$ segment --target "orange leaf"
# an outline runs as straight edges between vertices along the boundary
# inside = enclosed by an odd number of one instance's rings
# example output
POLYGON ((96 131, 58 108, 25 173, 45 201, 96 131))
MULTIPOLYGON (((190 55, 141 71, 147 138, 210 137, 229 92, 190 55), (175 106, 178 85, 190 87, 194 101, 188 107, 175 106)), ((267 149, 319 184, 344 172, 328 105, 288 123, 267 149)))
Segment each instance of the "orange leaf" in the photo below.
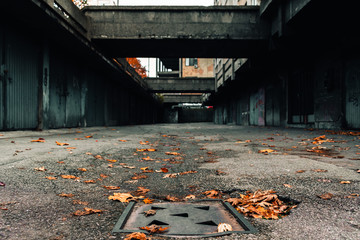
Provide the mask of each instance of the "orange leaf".
POLYGON ((145 234, 144 233, 134 232, 125 236, 127 237, 123 240, 150 240, 150 238, 147 238, 145 234))
POLYGON ((317 196, 324 200, 330 200, 333 196, 334 195, 330 193, 327 193, 317 196))
POLYGON ((69 194, 61 193, 62 194, 58 194, 58 196, 63 197, 67 197, 70 198, 75 196, 73 194, 69 194))
POLYGON ((67 143, 61 143, 57 141, 55 141, 57 145, 61 146, 68 145, 70 144, 67 143))
POLYGON ((46 170, 44 166, 43 166, 39 168, 33 168, 37 171, 43 171, 41 172, 47 171, 47 168, 46 170))
POLYGON ((80 178, 72 175, 61 175, 62 178, 67 179, 78 179, 80 178))
POLYGON ((103 211, 104 210, 99 210, 85 207, 84 210, 86 211, 82 211, 78 210, 77 211, 72 214, 76 216, 81 216, 97 213, 102 213, 103 211))
POLYGON ((44 177, 50 180, 57 180, 57 178, 55 177, 47 176, 49 177, 44 177))
POLYGON ((139 143, 143 145, 149 144, 149 141, 144 141, 146 142, 140 141, 139 143))
POLYGON ((140 229, 148 231, 150 233, 162 233, 166 231, 166 230, 170 228, 169 227, 161 228, 163 227, 154 224, 153 225, 142 227, 140 227, 140 229))
POLYGON ((284 186, 288 188, 292 188, 292 186, 288 184, 283 184, 284 186))
POLYGON ((93 156, 97 159, 101 159, 102 161, 103 157, 99 155, 98 155, 93 156))
POLYGON ((133 180, 144 179, 148 177, 146 175, 142 175, 140 174, 134 173, 134 177, 132 177, 133 180))
POLYGON ((109 190, 117 190, 121 188, 118 186, 102 186, 105 188, 109 190))
POLYGON ((155 160, 149 157, 151 156, 148 156, 144 158, 141 158, 146 161, 151 161, 155 160))
POLYGON ((173 202, 177 202, 181 200, 180 199, 175 197, 173 197, 169 195, 167 195, 166 198, 166 200, 173 202))
POLYGON ((73 200, 73 204, 86 205, 90 204, 89 203, 85 201, 75 200, 73 200))
POLYGON ((78 168, 79 171, 86 172, 87 170, 88 169, 82 168, 78 168))
POLYGON ((158 150, 151 148, 150 148, 148 149, 137 149, 138 152, 153 152, 158 150))
POLYGON ((100 174, 101 179, 102 178, 105 178, 110 177, 104 174, 100 174))
POLYGON ((342 181, 339 183, 344 184, 350 184, 352 182, 350 181, 342 181))
POLYGON ((77 148, 75 147, 67 147, 66 149, 70 150, 75 149, 77 148))
POLYGON ((119 140, 117 141, 123 142, 127 142, 127 140, 119 140))
POLYGON ((86 138, 93 138, 93 136, 91 135, 87 136, 84 137, 86 138))
POLYGON ((213 190, 209 190, 211 191, 207 191, 203 192, 203 194, 210 198, 217 198, 221 197, 221 193, 219 191, 213 190))
POLYGON ((167 173, 169 170, 166 168, 161 168, 161 170, 163 173, 167 173))
POLYGON ((269 153, 275 152, 275 150, 269 149, 265 149, 263 150, 259 150, 258 153, 264 153, 266 155, 269 153))
POLYGON ((147 198, 142 201, 146 204, 150 204, 153 203, 154 200, 147 198))
POLYGON ((304 170, 300 170, 296 171, 296 173, 304 173, 306 171, 304 170))
POLYGON ((131 194, 127 193, 114 193, 114 195, 113 196, 109 196, 108 199, 111 200, 116 200, 122 202, 128 202, 134 198, 131 194))
POLYGON ((40 138, 37 140, 31 140, 31 142, 39 142, 44 143, 45 141, 45 139, 44 138, 40 138))
POLYGON ((95 183, 97 181, 95 180, 86 180, 83 182, 88 184, 91 183, 95 183))
POLYGON ((180 153, 174 152, 165 152, 166 155, 180 155, 180 153))
POLYGON ((113 163, 117 162, 117 160, 110 159, 106 159, 107 161, 113 163))

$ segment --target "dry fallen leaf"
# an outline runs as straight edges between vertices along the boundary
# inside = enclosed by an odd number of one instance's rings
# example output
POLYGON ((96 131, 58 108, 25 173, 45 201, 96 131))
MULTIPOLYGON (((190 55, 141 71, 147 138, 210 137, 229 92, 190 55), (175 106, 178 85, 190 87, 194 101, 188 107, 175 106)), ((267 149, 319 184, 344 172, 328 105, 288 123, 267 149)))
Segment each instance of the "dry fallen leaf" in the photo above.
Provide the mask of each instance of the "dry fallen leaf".
POLYGON ((350 184, 352 182, 350 181, 340 181, 341 184, 350 184))
POLYGON ((78 210, 77 211, 72 214, 76 216, 81 216, 97 213, 102 213, 103 211, 104 210, 99 210, 85 207, 84 210, 86 211, 82 211, 78 210))
POLYGON ((90 204, 89 203, 85 201, 75 200, 73 200, 73 204, 86 205, 90 204))
POLYGON ((213 190, 209 190, 211 191, 207 191, 203 192, 203 194, 210 198, 217 198, 221 197, 221 193, 219 191, 213 190))
POLYGON ((44 138, 40 138, 37 140, 31 140, 31 142, 39 142, 44 143, 45 141, 45 139, 44 138))
POLYGON ((296 173, 304 173, 306 171, 304 170, 300 170, 296 171, 296 173))
POLYGON ((102 178, 105 178, 110 177, 104 174, 100 174, 101 179, 102 178))
POLYGON ((356 198, 360 196, 359 194, 353 193, 349 195, 344 198, 356 198))
POLYGON ((312 169, 312 171, 317 172, 328 172, 328 170, 322 169, 312 169))
POLYGON ((156 214, 156 210, 150 210, 142 212, 144 213, 146 217, 148 216, 152 216, 156 214))
POLYGON ((76 149, 76 147, 68 147, 65 149, 70 150, 76 149))
POLYGON ((70 144, 67 143, 61 143, 57 141, 55 141, 57 145, 61 146, 68 145, 70 144))
POLYGON ((134 232, 125 236, 127 237, 123 240, 151 240, 149 237, 148 239, 144 233, 134 232))
POLYGON ((219 223, 217 228, 217 232, 223 232, 232 231, 232 226, 230 224, 224 223, 219 223))
POLYGON ((154 200, 147 198, 142 201, 146 204, 150 204, 153 203, 154 200))
POLYGON ((108 199, 111 200, 116 200, 122 202, 129 202, 129 201, 134 199, 134 197, 129 193, 114 193, 114 195, 113 196, 109 196, 108 199))
POLYGON ((148 149, 137 149, 138 152, 153 152, 158 150, 151 148, 150 148, 148 149))
POLYGON ((330 200, 333 196, 334 195, 330 193, 327 193, 317 196, 324 200, 330 200))
POLYGON ((80 178, 72 175, 60 175, 62 178, 67 179, 78 179, 80 178))
POLYGON ((284 186, 288 188, 292 188, 292 186, 288 184, 283 184, 284 186))
POLYGON ((263 150, 259 150, 258 153, 262 153, 266 155, 270 153, 275 152, 275 150, 269 149, 265 149, 263 150))
POLYGON ((164 178, 176 178, 178 174, 179 173, 174 173, 172 174, 167 174, 162 177, 164 178))
POLYGON ((184 198, 187 200, 196 199, 196 196, 194 195, 188 195, 184 198))
POLYGON ((161 168, 161 170, 163 173, 167 173, 169 170, 166 168, 161 168))
POLYGON ((179 200, 181 199, 174 197, 173 197, 169 195, 167 195, 165 199, 168 201, 175 202, 181 201, 179 200))
POLYGON ((93 156, 97 159, 101 159, 102 161, 103 157, 99 155, 98 155, 93 156))
POLYGON ((79 171, 86 172, 87 170, 88 169, 82 168, 78 168, 79 171))
POLYGON ((166 155, 180 155, 180 153, 174 152, 165 152, 166 155))
POLYGON ((154 224, 153 225, 142 227, 140 227, 140 229, 145 230, 152 234, 153 233, 162 233, 166 231, 166 230, 170 228, 169 227, 161 228, 163 227, 154 224))
POLYGON ((91 135, 87 136, 84 137, 86 138, 93 138, 93 136, 91 135))
POLYGON ((46 170, 44 166, 43 166, 39 168, 33 168, 37 171, 43 171, 41 172, 47 171, 47 168, 46 170))
POLYGON ((215 174, 216 172, 216 175, 226 175, 227 173, 220 170, 216 170, 215 174))
POLYGON ((117 190, 121 188, 118 186, 102 186, 105 188, 109 190, 117 190))
POLYGON ((155 160, 149 157, 151 156, 148 156, 144 158, 141 158, 146 161, 153 161, 155 160))
POLYGON ((75 196, 72 194, 68 194, 62 193, 57 195, 61 197, 65 197, 70 198, 75 196))
POLYGON ((45 179, 54 180, 58 180, 56 179, 58 178, 49 176, 44 178, 47 178, 45 179))
POLYGON ((88 184, 91 183, 96 183, 96 180, 86 180, 83 182, 88 184))
POLYGON ((127 142, 127 140, 117 140, 120 142, 127 142))
POLYGON ((150 191, 151 190, 144 187, 140 186, 136 191, 132 192, 131 193, 136 196, 140 196, 144 195, 150 191))
POLYGON ((117 160, 111 159, 106 159, 107 161, 113 163, 117 162, 117 160))
POLYGON ((134 166, 130 166, 122 165, 123 168, 133 169, 137 168, 134 166))
POLYGON ((149 144, 149 141, 144 141, 146 142, 142 141, 140 141, 138 142, 142 145, 146 145, 149 144))
POLYGON ((132 178, 133 180, 144 179, 148 177, 148 176, 135 173, 134 172, 134 176, 132 178))

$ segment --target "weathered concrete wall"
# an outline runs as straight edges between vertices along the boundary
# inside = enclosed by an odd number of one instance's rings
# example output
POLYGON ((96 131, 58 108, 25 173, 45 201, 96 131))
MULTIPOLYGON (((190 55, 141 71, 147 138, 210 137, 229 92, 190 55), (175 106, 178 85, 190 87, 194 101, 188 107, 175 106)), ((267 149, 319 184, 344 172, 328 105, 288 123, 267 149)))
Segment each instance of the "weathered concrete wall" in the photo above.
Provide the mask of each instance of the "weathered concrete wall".
POLYGON ((182 66, 182 77, 190 77, 209 78, 214 78, 214 61, 213 59, 205 58, 198 58, 197 61, 197 66, 186 66, 186 60, 184 57, 182 60, 181 58, 182 66))
POLYGON ((184 92, 194 93, 199 93, 214 92, 214 78, 199 78, 195 77, 183 78, 167 78, 163 77, 161 78, 146 78, 145 81, 149 87, 149 91, 154 92, 162 92, 169 93, 174 92, 179 93, 184 92))

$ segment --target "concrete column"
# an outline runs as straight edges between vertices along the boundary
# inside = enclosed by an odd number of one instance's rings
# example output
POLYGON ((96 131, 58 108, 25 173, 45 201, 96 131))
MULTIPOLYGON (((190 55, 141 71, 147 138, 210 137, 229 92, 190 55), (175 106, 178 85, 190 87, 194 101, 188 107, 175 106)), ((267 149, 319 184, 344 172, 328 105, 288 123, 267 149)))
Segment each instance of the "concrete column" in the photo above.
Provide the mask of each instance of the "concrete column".
POLYGON ((38 127, 36 127, 40 130, 49 128, 49 110, 50 102, 49 98, 50 72, 50 52, 48 42, 46 39, 43 44, 42 59, 42 74, 40 78, 39 79, 39 92, 38 97, 39 95, 38 117, 38 127))

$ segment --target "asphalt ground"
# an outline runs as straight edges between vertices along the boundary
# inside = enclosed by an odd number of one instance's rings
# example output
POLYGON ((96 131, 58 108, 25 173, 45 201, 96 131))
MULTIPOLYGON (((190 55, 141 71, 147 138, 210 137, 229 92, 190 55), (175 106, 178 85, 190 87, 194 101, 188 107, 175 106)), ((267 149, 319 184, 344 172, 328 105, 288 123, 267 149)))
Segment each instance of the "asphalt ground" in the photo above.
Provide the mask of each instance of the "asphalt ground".
MULTIPOLYGON (((195 123, 193 124, 165 124, 115 127, 100 127, 38 131, 18 131, 0 132, 0 181, 6 185, 0 187, 0 239, 123 239, 125 234, 111 234, 113 227, 128 204, 107 199, 115 192, 123 193, 136 191, 140 186, 151 190, 145 196, 158 202, 165 201, 167 195, 181 199, 190 194, 195 195, 197 199, 206 198, 203 191, 216 190, 223 192, 223 198, 236 197, 247 191, 266 190, 273 189, 281 198, 299 205, 287 216, 278 220, 246 218, 260 231, 255 234, 235 234, 215 239, 360 239, 360 198, 354 194, 360 194, 360 136, 342 135, 320 130, 290 129, 283 128, 216 125, 209 123, 195 123), (80 216, 72 215, 76 211, 85 207, 102 210, 102 213, 80 216), (332 140, 318 145, 312 143, 312 139, 323 135, 332 140), (167 168, 169 173, 141 173, 144 167, 155 170, 167 168), (187 171, 198 171, 173 178, 163 178, 165 174, 178 173, 187 171), (321 199, 319 195, 330 192, 334 196, 328 200, 321 199), (258 151, 271 148, 276 151, 266 155, 258 151), (140 152, 136 149, 155 148, 156 152, 140 152), (73 175, 79 179, 63 179, 60 175, 73 175), (319 145, 322 153, 307 151, 319 145), (133 179, 135 173, 148 176, 143 179, 133 179), (103 186, 119 186, 119 190, 108 190, 103 186), (179 152, 179 156, 166 155, 165 152, 179 152), (46 142, 30 142, 42 137, 46 142), (74 195, 71 197, 60 197, 62 193, 74 195), (59 146, 55 141, 70 145, 59 146), (95 183, 85 183, 86 180, 95 180, 95 183), (342 185, 340 181, 350 181, 342 185), (103 159, 95 158, 99 154, 103 159), (149 142, 141 145, 140 141, 149 142), (142 160, 150 157, 151 161, 142 160), (51 180, 45 177, 57 178, 51 180), (85 168, 86 172, 78 169, 85 168)), ((154 234, 151 239, 169 239, 154 234)))

